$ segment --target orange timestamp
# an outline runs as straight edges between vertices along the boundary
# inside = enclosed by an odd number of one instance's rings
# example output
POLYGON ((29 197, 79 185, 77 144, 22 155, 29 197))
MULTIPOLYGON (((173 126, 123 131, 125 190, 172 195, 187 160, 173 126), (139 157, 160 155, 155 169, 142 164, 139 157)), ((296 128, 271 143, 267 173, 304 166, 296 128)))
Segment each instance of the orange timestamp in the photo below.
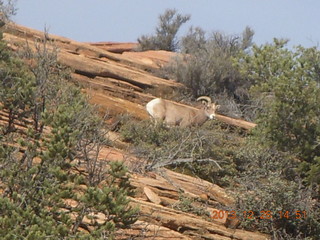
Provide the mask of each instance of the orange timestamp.
POLYGON ((217 210, 213 210, 211 216, 212 219, 237 219, 243 217, 241 218, 248 219, 275 219, 273 218, 282 219, 303 219, 307 218, 307 212, 305 211, 298 210, 290 212, 291 211, 277 211, 263 210, 259 212, 251 211, 252 210, 239 212, 233 211, 217 210))

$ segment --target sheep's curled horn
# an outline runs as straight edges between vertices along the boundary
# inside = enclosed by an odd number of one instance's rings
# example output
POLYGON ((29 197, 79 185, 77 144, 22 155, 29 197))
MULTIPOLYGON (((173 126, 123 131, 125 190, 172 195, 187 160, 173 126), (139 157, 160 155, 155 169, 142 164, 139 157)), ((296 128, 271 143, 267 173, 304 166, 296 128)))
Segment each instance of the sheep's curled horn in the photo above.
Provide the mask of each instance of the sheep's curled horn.
POLYGON ((201 96, 197 98, 197 101, 203 100, 203 101, 207 102, 207 106, 211 105, 212 101, 210 97, 206 96, 201 96))

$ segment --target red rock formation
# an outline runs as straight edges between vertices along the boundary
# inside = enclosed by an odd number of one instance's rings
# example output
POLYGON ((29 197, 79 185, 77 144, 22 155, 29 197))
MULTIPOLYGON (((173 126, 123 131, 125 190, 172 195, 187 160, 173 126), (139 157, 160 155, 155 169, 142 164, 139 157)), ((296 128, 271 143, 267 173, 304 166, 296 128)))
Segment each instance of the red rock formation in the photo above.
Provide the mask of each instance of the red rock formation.
POLYGON ((96 42, 92 43, 87 43, 90 44, 92 46, 98 47, 104 50, 114 53, 120 53, 133 51, 137 48, 138 44, 136 43, 127 43, 109 42, 96 42))
MULTIPOLYGON (((184 86, 174 81, 162 79, 151 74, 149 69, 156 69, 170 61, 174 54, 165 51, 131 52, 136 44, 94 43, 81 43, 62 37, 48 34, 46 38, 53 41, 55 46, 59 49, 57 61, 73 69, 72 79, 83 87, 83 91, 91 95, 91 102, 98 105, 101 112, 108 112, 112 115, 123 113, 128 113, 140 119, 144 119, 148 117, 144 107, 145 103, 155 97, 147 93, 151 89, 162 89, 173 90, 184 86)), ((225 218, 219 219, 208 219, 192 214, 173 209, 172 206, 178 202, 181 194, 195 200, 194 204, 206 203, 204 209, 209 212, 215 211, 220 206, 232 206, 234 200, 227 194, 223 188, 203 180, 171 171, 163 168, 160 172, 151 172, 143 174, 131 173, 131 183, 136 189, 136 195, 132 200, 131 204, 140 207, 141 216, 131 229, 117 231, 117 239, 127 239, 133 236, 137 239, 227 239, 250 240, 269 239, 269 237, 263 234, 234 229, 239 223, 235 221, 231 222, 225 218)), ((27 43, 33 48, 35 39, 43 39, 44 33, 18 25, 10 24, 4 34, 4 38, 12 49, 17 50, 27 43)), ((125 161, 132 171, 138 164, 143 164, 143 159, 138 159, 120 150, 105 147, 98 156, 102 159, 125 161)), ((217 119, 233 125, 248 129, 253 128, 255 124, 218 115, 217 119)), ((0 124, 6 120, 6 112, 0 112, 0 124)), ((18 124, 22 131, 29 122, 26 120, 18 124)))

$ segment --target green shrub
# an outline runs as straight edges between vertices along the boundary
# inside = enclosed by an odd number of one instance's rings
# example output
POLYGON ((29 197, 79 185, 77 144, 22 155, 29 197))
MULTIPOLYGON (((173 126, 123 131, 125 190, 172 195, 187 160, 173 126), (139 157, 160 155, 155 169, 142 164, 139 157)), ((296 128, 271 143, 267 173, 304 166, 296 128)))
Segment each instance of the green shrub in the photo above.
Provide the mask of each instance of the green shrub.
POLYGON ((240 70, 248 81, 254 83, 250 91, 251 98, 259 102, 258 109, 258 127, 254 133, 261 139, 261 143, 268 142, 270 146, 276 147, 278 150, 288 152, 295 155, 302 160, 300 167, 302 175, 305 175, 310 183, 314 182, 319 183, 319 166, 320 146, 319 142, 320 128, 320 108, 318 107, 320 98, 319 78, 320 68, 319 64, 320 52, 315 48, 306 49, 302 47, 298 47, 292 51, 285 48, 286 41, 277 40, 275 39, 273 44, 264 45, 260 47, 254 45, 252 54, 248 54, 238 61, 240 70))
MULTIPOLYGON (((222 94, 226 92, 231 95, 245 83, 240 82, 239 74, 233 66, 232 57, 236 55, 243 50, 244 39, 249 37, 243 37, 228 35, 219 32, 215 32, 209 37, 205 39, 200 30, 195 30, 191 29, 189 33, 182 39, 182 43, 186 44, 186 46, 182 46, 182 49, 189 54, 177 59, 174 71, 174 79, 183 83, 192 90, 193 96, 222 94), (198 31, 198 33, 193 31, 198 31)), ((252 30, 249 34, 253 35, 252 30)), ((245 46, 246 48, 250 46, 245 46)))
POLYGON ((67 73, 61 72, 56 60, 56 55, 47 48, 50 43, 45 41, 41 44, 36 43, 36 52, 29 51, 24 57, 34 58, 35 64, 29 68, 11 52, 1 40, 0 45, 0 63, 1 67, 0 78, 0 100, 3 112, 7 112, 9 116, 0 135, 0 239, 47 239, 53 237, 59 239, 100 239, 111 238, 116 229, 127 227, 136 220, 137 210, 128 206, 129 198, 126 197, 131 194, 126 168, 120 163, 111 163, 108 170, 105 163, 98 159, 100 149, 106 142, 102 119, 98 117, 96 109, 89 104, 86 97, 82 95, 80 90, 68 82, 67 73), (89 231, 79 231, 79 227, 86 229, 85 219, 89 219, 93 228, 89 231), (104 222, 96 221, 96 213, 101 213, 105 215, 104 222))
POLYGON ((318 239, 320 230, 319 193, 319 150, 319 137, 320 115, 318 104, 320 95, 319 80, 319 64, 320 52, 315 48, 309 48, 297 47, 292 50, 285 48, 287 41, 275 39, 273 43, 260 46, 254 45, 251 52, 242 55, 236 64, 244 79, 252 85, 249 92, 251 100, 254 103, 258 126, 252 131, 252 137, 247 148, 238 155, 238 162, 241 167, 242 175, 238 178, 240 185, 238 199, 239 211, 251 211, 259 215, 261 211, 271 211, 275 214, 288 211, 290 218, 281 218, 277 215, 271 219, 263 220, 258 218, 244 219, 243 226, 274 234, 273 239, 318 239), (295 219, 296 211, 306 211, 306 216, 302 219, 295 219))
POLYGON ((174 208, 174 209, 185 212, 194 214, 200 216, 205 216, 209 217, 210 215, 210 213, 206 210, 206 206, 203 203, 199 202, 195 199, 193 199, 187 196, 185 196, 182 194, 179 195, 179 200, 171 206, 174 208))
POLYGON ((204 31, 200 28, 191 28, 186 36, 182 37, 181 44, 182 54, 173 59, 168 65, 164 67, 162 71, 164 76, 182 83, 190 89, 191 97, 195 98, 202 95, 213 96, 214 100, 219 102, 222 106, 221 110, 226 114, 235 116, 242 117, 243 113, 243 106, 247 104, 248 96, 248 91, 250 84, 242 79, 238 70, 234 65, 233 60, 236 56, 250 47, 252 43, 253 32, 250 28, 246 28, 242 35, 227 35, 220 32, 213 32, 208 38, 204 31))
POLYGON ((228 184, 228 176, 235 175, 236 169, 233 157, 237 149, 242 143, 241 137, 236 133, 230 133, 215 121, 207 123, 200 128, 182 128, 176 127, 168 128, 163 124, 159 124, 155 126, 149 121, 129 121, 119 130, 124 140, 134 144, 134 152, 148 161, 145 167, 147 169, 154 169, 163 166, 169 166, 187 174, 196 175, 207 180, 223 185, 228 184))
POLYGON ((241 221, 241 226, 250 230, 255 230, 271 234, 274 239, 316 239, 320 232, 320 226, 319 221, 320 217, 319 204, 314 197, 316 193, 313 189, 303 186, 302 180, 294 171, 298 164, 293 156, 265 147, 258 145, 253 141, 240 151, 238 155, 238 164, 242 165, 241 173, 237 179, 238 184, 235 188, 236 196, 236 212, 241 221))
POLYGON ((176 9, 167 9, 163 14, 159 16, 159 23, 156 29, 156 34, 153 36, 148 36, 144 35, 137 39, 139 44, 138 50, 144 51, 149 50, 159 50, 176 51, 178 48, 178 41, 176 36, 182 24, 186 23, 190 19, 190 15, 182 15, 178 13, 176 9))

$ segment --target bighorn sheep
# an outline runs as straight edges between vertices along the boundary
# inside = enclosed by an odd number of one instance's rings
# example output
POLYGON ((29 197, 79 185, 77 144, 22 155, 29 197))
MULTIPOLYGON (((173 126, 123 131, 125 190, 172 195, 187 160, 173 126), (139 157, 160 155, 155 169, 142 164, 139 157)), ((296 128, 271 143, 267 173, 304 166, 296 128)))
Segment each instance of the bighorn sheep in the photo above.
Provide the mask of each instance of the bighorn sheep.
POLYGON ((201 126, 205 122, 206 122, 208 118, 213 119, 215 116, 215 111, 220 107, 211 102, 211 98, 206 96, 202 96, 196 99, 198 101, 202 100, 204 106, 200 109, 196 109, 175 103, 164 99, 158 98, 152 100, 146 104, 146 109, 150 116, 156 120, 154 121, 164 121, 168 125, 174 125, 183 127, 190 126, 201 126))

